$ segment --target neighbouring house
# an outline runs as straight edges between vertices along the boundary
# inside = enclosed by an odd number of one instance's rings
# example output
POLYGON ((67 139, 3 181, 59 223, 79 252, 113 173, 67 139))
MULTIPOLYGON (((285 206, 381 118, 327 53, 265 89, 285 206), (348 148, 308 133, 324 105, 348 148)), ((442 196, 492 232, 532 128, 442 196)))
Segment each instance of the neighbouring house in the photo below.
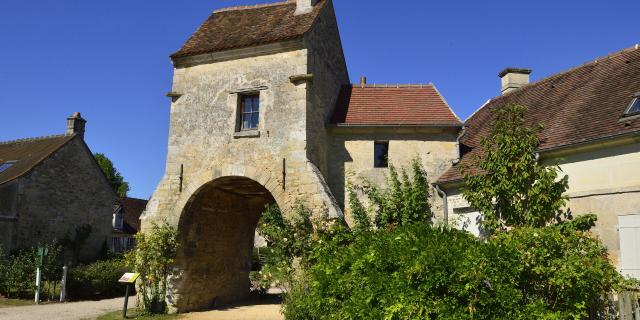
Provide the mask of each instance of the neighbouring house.
MULTIPOLYGON (((382 183, 390 165, 405 166, 419 155, 432 183, 442 176, 433 191, 445 197, 432 196, 438 221, 457 214, 473 217, 473 209, 460 204, 459 188, 462 184, 454 162, 465 161, 488 125, 487 106, 481 109, 466 122, 467 130, 433 85, 368 85, 364 79, 355 85, 350 83, 332 0, 292 0, 272 4, 226 8, 215 11, 171 58, 174 68, 173 85, 168 95, 171 99, 166 171, 148 204, 142 219, 142 232, 154 222, 165 221, 179 229, 179 245, 175 266, 180 275, 169 293, 172 311, 191 311, 240 300, 247 296, 256 224, 266 205, 277 204, 285 215, 292 215, 300 204, 330 217, 349 216, 344 189, 349 180, 360 176, 382 183)), ((527 70, 508 70, 503 77, 505 96, 493 99, 489 106, 512 100, 532 107, 532 120, 549 122, 544 158, 558 147, 617 136, 629 144, 606 147, 586 153, 595 159, 603 152, 613 153, 612 158, 638 155, 626 149, 638 146, 633 131, 640 126, 632 115, 623 115, 639 88, 638 49, 632 49, 581 68, 520 88, 528 77, 527 70)), ((618 232, 611 229, 617 218, 637 213, 635 182, 615 182, 601 187, 619 202, 605 211, 597 207, 579 207, 577 199, 592 199, 593 206, 603 204, 587 190, 594 190, 571 165, 580 161, 576 158, 563 167, 572 177, 572 189, 574 212, 599 211, 602 217, 598 227, 614 256, 618 255, 618 232)), ((621 163, 627 164, 625 179, 637 179, 637 163, 630 159, 595 164, 591 171, 600 170, 599 174, 623 169, 621 163)))
POLYGON ((6 252, 57 241, 70 243, 79 254, 78 258, 85 261, 97 258, 109 238, 111 227, 112 206, 116 196, 84 140, 85 121, 78 112, 67 119, 67 133, 61 135, 0 142, 0 243, 6 252), (90 232, 83 243, 76 243, 76 231, 86 229, 90 225, 90 232))
POLYGON ((109 244, 109 249, 115 253, 121 253, 129 251, 135 247, 135 236, 140 230, 140 217, 143 213, 147 204, 147 200, 125 197, 119 197, 113 207, 113 230, 109 244))
POLYGON ((455 165, 439 178, 438 185, 446 191, 449 219, 460 227, 465 226, 477 235, 480 231, 477 222, 482 216, 467 204, 459 189, 464 185, 461 166, 469 164, 473 155, 480 152, 480 139, 488 134, 488 125, 492 120, 491 109, 508 104, 517 104, 529 107, 526 121, 531 125, 542 124, 544 128, 540 135, 541 143, 538 150, 541 163, 550 165, 559 164, 562 171, 569 176, 568 205, 574 215, 593 213, 599 216, 594 232, 608 248, 614 262, 624 274, 640 278, 640 49, 636 46, 530 84, 529 69, 507 69, 501 72, 503 95, 490 100, 465 121, 465 131, 460 140, 462 155, 455 165))

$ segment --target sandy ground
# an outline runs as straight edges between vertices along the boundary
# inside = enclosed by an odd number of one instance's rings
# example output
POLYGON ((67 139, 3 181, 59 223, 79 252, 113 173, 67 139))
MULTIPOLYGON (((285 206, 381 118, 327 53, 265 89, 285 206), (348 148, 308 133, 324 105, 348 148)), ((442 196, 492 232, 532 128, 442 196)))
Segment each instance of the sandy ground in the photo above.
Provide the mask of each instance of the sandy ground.
POLYGON ((241 306, 220 310, 185 314, 179 319, 200 320, 284 320, 284 316, 280 315, 280 304, 262 304, 264 305, 241 306))
MULTIPOLYGON (((94 319, 99 316, 112 311, 121 310, 123 306, 123 302, 124 298, 117 298, 108 300, 77 302, 41 305, 35 306, 9 307, 0 309, 0 319, 5 320, 22 320, 33 319, 56 320, 75 320, 94 319)), ((130 297, 129 306, 135 306, 135 297, 130 297)))
POLYGON ((213 311, 188 313, 181 316, 180 319, 197 320, 284 320, 284 316, 280 313, 281 303, 281 299, 279 295, 280 291, 276 289, 271 289, 269 295, 260 297, 255 297, 244 303, 213 311))

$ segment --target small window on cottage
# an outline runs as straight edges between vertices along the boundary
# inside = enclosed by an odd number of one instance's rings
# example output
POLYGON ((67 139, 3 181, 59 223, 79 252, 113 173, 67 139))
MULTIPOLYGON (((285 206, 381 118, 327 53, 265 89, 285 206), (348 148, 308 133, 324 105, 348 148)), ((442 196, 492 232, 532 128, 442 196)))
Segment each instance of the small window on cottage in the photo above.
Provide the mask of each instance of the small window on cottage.
POLYGON ((17 161, 6 161, 8 162, 0 163, 0 173, 1 173, 6 170, 13 166, 16 162, 17 161))
POLYGON ((374 167, 377 168, 384 168, 388 167, 389 142, 375 142, 374 145, 374 167))
POLYGON ((640 114, 640 93, 638 94, 636 94, 636 96, 633 100, 625 113, 625 115, 631 115, 640 114))
POLYGON ((258 128, 259 120, 259 113, 260 109, 259 94, 249 94, 240 96, 239 117, 239 126, 238 124, 239 131, 251 130, 255 130, 258 128))

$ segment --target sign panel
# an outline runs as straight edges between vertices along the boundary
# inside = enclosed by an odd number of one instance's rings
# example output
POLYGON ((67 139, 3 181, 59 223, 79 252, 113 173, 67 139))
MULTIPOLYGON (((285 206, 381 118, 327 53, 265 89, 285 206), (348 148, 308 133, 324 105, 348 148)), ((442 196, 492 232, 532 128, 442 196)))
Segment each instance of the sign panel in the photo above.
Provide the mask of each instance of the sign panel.
POLYGON ((135 283, 136 279, 139 277, 139 273, 125 273, 118 281, 118 282, 123 283, 135 283))

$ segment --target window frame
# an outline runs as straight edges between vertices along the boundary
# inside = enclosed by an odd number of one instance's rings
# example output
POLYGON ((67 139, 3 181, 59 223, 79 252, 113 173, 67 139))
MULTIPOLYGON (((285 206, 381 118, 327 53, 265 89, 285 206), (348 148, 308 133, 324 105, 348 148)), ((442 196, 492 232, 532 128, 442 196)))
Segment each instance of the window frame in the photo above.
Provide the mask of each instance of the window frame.
POLYGON ((260 120, 260 92, 246 92, 238 95, 237 120, 236 128, 236 132, 240 132, 255 131, 259 130, 260 120), (246 128, 244 125, 247 115, 249 119, 250 126, 253 125, 253 118, 254 114, 257 114, 257 120, 254 127, 250 127, 246 128), (245 112, 246 100, 247 98, 251 98, 252 103, 249 112, 245 112), (257 100, 257 110, 254 110, 255 105, 254 104, 257 100))
POLYGON ((389 167, 389 155, 390 145, 389 141, 374 141, 373 156, 373 167, 376 168, 380 168, 384 169, 389 167), (376 150, 378 145, 382 145, 386 146, 386 158, 383 163, 379 163, 377 158, 378 158, 376 150))
POLYGON ((627 108, 625 109, 624 116, 633 116, 640 115, 640 109, 639 109, 636 111, 631 112, 632 108, 637 104, 639 104, 640 106, 640 92, 635 94, 631 102, 627 108))
POLYGON ((16 162, 17 164, 17 160, 9 160, 11 161, 7 161, 0 163, 0 173, 1 173, 11 168, 16 162))

